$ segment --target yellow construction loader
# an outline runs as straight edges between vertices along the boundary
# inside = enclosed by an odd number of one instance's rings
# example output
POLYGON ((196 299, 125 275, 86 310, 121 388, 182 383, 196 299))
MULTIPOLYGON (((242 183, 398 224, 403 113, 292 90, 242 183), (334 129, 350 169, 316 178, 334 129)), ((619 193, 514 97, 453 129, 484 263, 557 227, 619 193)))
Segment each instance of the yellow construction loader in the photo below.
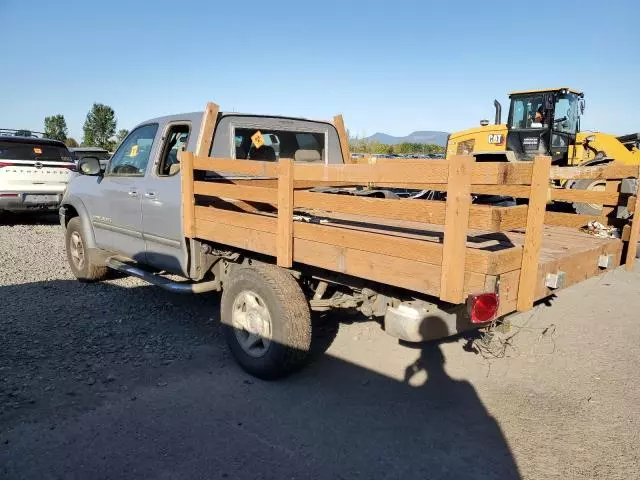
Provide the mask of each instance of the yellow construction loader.
MULTIPOLYGON (((447 157, 458 154, 473 154, 478 161, 530 161, 537 155, 550 155, 555 165, 590 166, 613 162, 630 165, 640 164, 640 132, 617 137, 610 134, 580 130, 580 118, 585 109, 584 93, 573 89, 564 87, 552 89, 521 91, 511 93, 507 124, 501 122, 501 104, 495 99, 495 122, 492 126, 488 120, 481 120, 480 126, 451 134, 447 146, 447 157)), ((605 182, 596 180, 578 180, 562 185, 566 188, 590 190, 605 190, 605 182)), ((573 204, 578 213, 597 215, 601 212, 601 205, 581 204, 573 204)))

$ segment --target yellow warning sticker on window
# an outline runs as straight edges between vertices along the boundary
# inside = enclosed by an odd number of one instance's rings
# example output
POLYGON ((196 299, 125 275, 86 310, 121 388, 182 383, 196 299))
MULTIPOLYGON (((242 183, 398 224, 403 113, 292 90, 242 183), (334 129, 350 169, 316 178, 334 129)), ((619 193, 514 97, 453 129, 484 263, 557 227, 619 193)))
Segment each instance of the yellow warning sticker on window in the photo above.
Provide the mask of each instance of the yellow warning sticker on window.
POLYGON ((37 147, 34 147, 33 150, 35 154, 42 154, 42 149, 37 147))
POLYGON ((138 152, 138 146, 139 145, 135 144, 133 145, 132 145, 129 156, 132 157, 133 157, 137 156, 138 152))
POLYGON ((252 142, 255 147, 259 149, 263 146, 264 146, 265 142, 263 137, 260 131, 258 129, 251 137, 252 142))

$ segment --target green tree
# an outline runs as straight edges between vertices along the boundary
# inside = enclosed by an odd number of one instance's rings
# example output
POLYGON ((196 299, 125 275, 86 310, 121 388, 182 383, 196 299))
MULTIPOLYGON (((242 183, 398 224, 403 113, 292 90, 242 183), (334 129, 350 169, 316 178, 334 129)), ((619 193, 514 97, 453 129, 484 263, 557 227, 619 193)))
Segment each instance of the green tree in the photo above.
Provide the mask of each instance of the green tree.
POLYGON ((113 138, 115 134, 116 124, 115 112, 112 108, 104 104, 94 103, 86 118, 83 128, 84 134, 83 145, 88 146, 96 146, 111 151, 114 149, 115 145, 113 138))
POLYGON ((44 133, 46 137, 64 142, 66 140, 68 131, 65 119, 62 114, 45 117, 44 122, 44 133))
POLYGON ((77 141, 73 138, 72 137, 68 137, 65 141, 66 146, 71 148, 78 147, 79 145, 77 141))
POLYGON ((124 140, 129 133, 130 132, 126 129, 119 129, 116 135, 116 143, 119 144, 124 140))

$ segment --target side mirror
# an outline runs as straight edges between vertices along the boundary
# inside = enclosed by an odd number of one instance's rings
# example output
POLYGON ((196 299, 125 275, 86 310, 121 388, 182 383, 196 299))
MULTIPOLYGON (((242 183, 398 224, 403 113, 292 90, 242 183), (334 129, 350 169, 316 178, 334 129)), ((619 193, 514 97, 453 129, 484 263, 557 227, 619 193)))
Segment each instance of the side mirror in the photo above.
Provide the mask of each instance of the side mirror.
POLYGON ((92 176, 100 175, 102 172, 100 164, 99 159, 96 157, 87 156, 82 158, 78 163, 78 170, 81 174, 85 175, 92 176))

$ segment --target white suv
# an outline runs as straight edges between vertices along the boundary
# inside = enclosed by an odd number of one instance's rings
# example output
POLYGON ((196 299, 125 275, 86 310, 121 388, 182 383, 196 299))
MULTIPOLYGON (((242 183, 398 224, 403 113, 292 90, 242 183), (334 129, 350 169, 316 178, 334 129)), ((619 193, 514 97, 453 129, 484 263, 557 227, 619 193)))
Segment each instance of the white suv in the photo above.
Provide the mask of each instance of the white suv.
POLYGON ((58 208, 64 192, 70 180, 77 175, 76 167, 71 154, 65 145, 59 141, 37 137, 33 132, 22 130, 8 130, 0 129, 0 211, 22 212, 36 210, 54 210, 58 208))

